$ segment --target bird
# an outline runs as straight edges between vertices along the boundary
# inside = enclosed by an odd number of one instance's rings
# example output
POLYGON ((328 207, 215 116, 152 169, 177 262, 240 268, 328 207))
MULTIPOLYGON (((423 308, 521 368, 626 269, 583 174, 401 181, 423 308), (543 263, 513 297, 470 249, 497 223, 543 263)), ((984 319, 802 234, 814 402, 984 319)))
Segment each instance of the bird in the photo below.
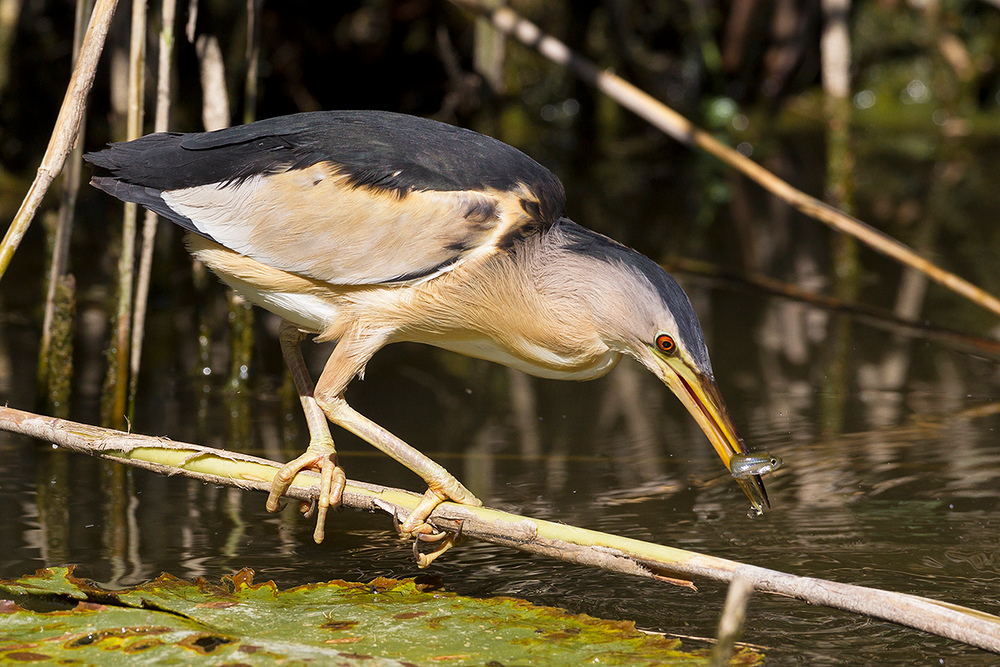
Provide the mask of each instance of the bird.
MULTIPOLYGON (((687 295, 668 271, 642 254, 567 218, 564 186, 554 174, 521 151, 492 137, 439 121, 387 111, 343 110, 296 113, 209 132, 151 134, 85 155, 94 170, 90 184, 123 201, 137 203, 184 228, 187 250, 244 298, 282 318, 278 339, 305 414, 310 439, 306 451, 276 472, 265 507, 274 512, 295 476, 305 469, 321 473, 314 541, 324 540, 327 509, 339 506, 346 481, 329 426, 330 422, 361 437, 422 477, 429 489, 399 527, 402 536, 442 542, 420 562, 424 566, 456 542, 426 522, 442 501, 479 506, 482 502, 442 466, 353 409, 344 398, 345 390, 379 349, 394 342, 416 342, 495 362, 544 378, 589 381, 607 374, 624 357, 631 357, 662 381, 690 412, 727 468, 749 452, 718 389, 701 325, 687 295), (308 336, 336 343, 315 386, 304 363, 300 343, 308 336)), ((760 474, 734 478, 759 514, 771 506, 760 474)))

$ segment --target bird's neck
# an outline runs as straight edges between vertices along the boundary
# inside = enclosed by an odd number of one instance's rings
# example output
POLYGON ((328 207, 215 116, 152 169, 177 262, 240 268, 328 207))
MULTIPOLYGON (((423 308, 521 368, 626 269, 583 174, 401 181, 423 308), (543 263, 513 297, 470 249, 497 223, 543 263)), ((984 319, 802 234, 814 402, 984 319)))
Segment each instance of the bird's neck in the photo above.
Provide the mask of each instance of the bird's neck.
POLYGON ((430 344, 501 363, 539 376, 569 379, 590 379, 605 374, 617 363, 620 354, 605 343, 595 321, 585 273, 575 275, 558 246, 549 245, 551 239, 535 237, 524 241, 522 245, 508 252, 500 252, 473 267, 461 267, 428 283, 421 291, 421 307, 407 309, 424 315, 407 330, 406 339, 430 344))

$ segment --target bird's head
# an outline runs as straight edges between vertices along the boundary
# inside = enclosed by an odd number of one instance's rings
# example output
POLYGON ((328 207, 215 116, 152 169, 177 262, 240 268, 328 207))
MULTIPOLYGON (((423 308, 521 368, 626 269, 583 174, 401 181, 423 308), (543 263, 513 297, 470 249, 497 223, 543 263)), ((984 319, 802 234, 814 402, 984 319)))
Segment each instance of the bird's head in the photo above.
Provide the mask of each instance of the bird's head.
MULTIPOLYGON (((602 338, 610 347, 635 358, 671 389, 695 419, 728 469, 734 455, 747 453, 746 447, 723 400, 715 380, 701 325, 687 295, 670 275, 660 266, 636 251, 594 234, 566 245, 572 252, 588 258, 593 283, 602 287, 593 291, 588 300, 602 338)), ((759 474, 736 479, 759 513, 770 507, 765 487, 759 474)))
MULTIPOLYGON (((714 378, 700 327, 686 296, 681 292, 684 302, 682 307, 676 301, 669 304, 673 313, 679 308, 687 308, 693 326, 677 326, 676 320, 668 315, 660 320, 660 324, 646 329, 644 339, 632 343, 628 352, 666 384, 693 416, 728 469, 732 471, 732 462, 734 455, 747 453, 747 449, 724 402, 714 378)), ((749 498, 758 513, 770 508, 767 492, 760 475, 753 475, 746 478, 735 479, 749 498)))

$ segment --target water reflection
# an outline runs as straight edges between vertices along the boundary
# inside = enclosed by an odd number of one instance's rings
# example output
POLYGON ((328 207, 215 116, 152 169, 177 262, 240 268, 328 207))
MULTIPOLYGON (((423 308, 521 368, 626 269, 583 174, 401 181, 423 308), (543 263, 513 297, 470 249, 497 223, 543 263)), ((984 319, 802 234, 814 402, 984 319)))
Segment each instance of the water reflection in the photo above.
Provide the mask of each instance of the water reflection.
MULTIPOLYGON (((492 506, 808 575, 904 591, 998 612, 1000 533, 1000 395, 995 364, 921 339, 907 339, 855 322, 846 344, 849 362, 843 387, 825 382, 841 316, 772 296, 733 291, 680 275, 702 317, 722 392, 752 448, 780 456, 786 465, 768 480, 774 511, 748 519, 748 503, 684 409, 654 378, 628 361, 603 380, 582 384, 537 380, 497 366, 414 345, 390 345, 371 361, 364 381, 351 384, 348 398, 357 409, 447 466, 492 506), (828 420, 823 405, 836 393, 840 416, 828 420)), ((214 579, 248 565, 284 587, 330 577, 357 580, 417 574, 409 545, 396 539, 388 518, 346 511, 332 516, 325 544, 313 545, 310 526, 293 505, 268 516, 260 496, 120 468, 0 434, 0 576, 12 577, 45 565, 79 564, 78 573, 112 587, 130 585, 160 573, 214 579)), ((249 390, 234 395, 225 391, 228 366, 223 292, 210 283, 197 300, 181 289, 155 299, 135 430, 287 460, 301 451, 306 430, 281 366, 273 317, 260 315, 249 390), (200 323, 207 323, 209 339, 199 346, 200 323)), ((712 637, 725 590, 710 582, 699 582, 699 593, 554 563, 488 545, 468 543, 434 565, 448 589, 463 593, 513 595, 596 615, 630 619, 653 631, 712 637)), ((658 210, 676 175, 634 164, 626 175, 657 200, 636 211, 599 199, 596 185, 587 200, 598 210, 573 213, 594 226, 626 214, 641 232, 602 230, 641 243, 655 257, 686 246, 708 248, 719 264, 740 256, 746 265, 813 290, 826 287, 826 233, 734 180, 731 213, 742 240, 686 239, 685 211, 658 210)), ((981 665, 984 655, 951 642, 789 600, 758 596, 751 600, 745 640, 768 647, 774 664, 884 661, 981 665)), ((6 309, 0 321, 0 399, 23 408, 33 404, 34 314, 6 309)), ((904 277, 898 288, 893 267, 865 256, 885 284, 869 279, 864 296, 876 303, 895 304, 899 314, 927 313, 965 328, 980 317, 975 309, 904 277)), ((81 305, 74 418, 93 421, 102 369, 103 310, 96 299, 81 305)), ((338 434, 343 464, 352 478, 418 489, 418 478, 351 436, 338 434)), ((306 360, 317 375, 330 350, 305 344, 306 360)), ((794 178, 802 166, 785 156, 771 164, 794 178)), ((968 264, 965 247, 939 247, 956 264, 968 264)), ((179 260, 170 280, 186 286, 190 271, 179 260)))

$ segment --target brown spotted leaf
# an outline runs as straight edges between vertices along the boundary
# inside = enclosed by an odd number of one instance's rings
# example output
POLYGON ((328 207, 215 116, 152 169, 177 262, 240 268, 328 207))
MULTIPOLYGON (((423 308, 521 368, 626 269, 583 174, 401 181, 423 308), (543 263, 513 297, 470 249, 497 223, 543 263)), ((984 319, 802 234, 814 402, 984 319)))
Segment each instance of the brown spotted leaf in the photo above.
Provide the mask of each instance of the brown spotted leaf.
MULTIPOLYGON (((72 576, 71 569, 55 568, 13 581, 0 581, 0 598, 8 600, 0 617, 0 661, 43 662, 70 664, 167 663, 282 665, 318 664, 378 666, 416 664, 481 665, 572 664, 635 665, 705 665, 705 652, 683 653, 679 641, 641 633, 631 623, 607 621, 509 598, 474 599, 423 587, 413 580, 377 579, 367 584, 335 581, 308 585, 281 591, 271 582, 255 584, 249 569, 214 584, 201 579, 189 583, 166 574, 144 585, 121 591, 106 591, 72 576)), ((760 655, 743 652, 735 664, 756 664, 760 655)))

